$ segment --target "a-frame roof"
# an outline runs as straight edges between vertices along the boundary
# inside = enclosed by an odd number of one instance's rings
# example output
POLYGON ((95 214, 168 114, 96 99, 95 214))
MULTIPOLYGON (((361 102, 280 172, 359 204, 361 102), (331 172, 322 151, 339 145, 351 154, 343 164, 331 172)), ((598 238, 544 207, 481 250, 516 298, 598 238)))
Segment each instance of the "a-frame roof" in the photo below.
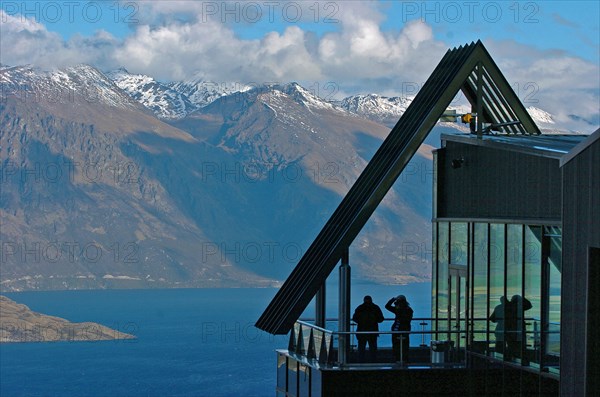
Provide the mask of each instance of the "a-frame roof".
POLYGON ((539 130, 483 45, 480 41, 446 51, 447 52, 407 109, 330 218, 257 322, 256 327, 273 334, 286 334, 305 309, 382 200, 424 140, 460 89, 472 105, 472 109, 477 115, 477 132, 482 133, 484 125, 491 124, 491 128, 504 128, 508 133, 539 134, 539 130))

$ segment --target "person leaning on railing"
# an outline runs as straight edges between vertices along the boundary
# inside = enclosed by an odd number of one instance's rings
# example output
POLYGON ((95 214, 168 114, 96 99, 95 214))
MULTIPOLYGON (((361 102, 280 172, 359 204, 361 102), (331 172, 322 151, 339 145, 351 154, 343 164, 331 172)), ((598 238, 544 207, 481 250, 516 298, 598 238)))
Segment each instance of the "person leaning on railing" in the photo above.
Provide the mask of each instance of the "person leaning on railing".
MULTIPOLYGON (((398 296, 390 299, 384 307, 395 315, 395 319, 392 327, 392 331, 411 331, 411 323, 413 316, 413 310, 404 295, 398 295, 398 296)), ((392 334, 392 343, 395 360, 403 363, 408 362, 409 356, 409 347, 410 345, 408 333, 404 334, 392 334)))

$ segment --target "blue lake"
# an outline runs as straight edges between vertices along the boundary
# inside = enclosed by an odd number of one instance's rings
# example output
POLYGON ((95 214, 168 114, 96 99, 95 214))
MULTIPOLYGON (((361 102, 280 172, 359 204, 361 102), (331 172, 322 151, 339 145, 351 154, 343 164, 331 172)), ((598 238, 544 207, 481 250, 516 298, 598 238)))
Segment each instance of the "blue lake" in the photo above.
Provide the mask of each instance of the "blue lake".
MULTIPOLYGON (((136 340, 115 341, 0 344, 0 396, 78 396, 118 397, 153 396, 274 396, 276 380, 276 348, 287 348, 287 336, 272 336, 256 329, 253 325, 276 292, 276 289, 180 289, 176 290, 130 290, 31 292, 4 294, 12 299, 42 313, 62 317, 74 322, 93 321, 137 336, 136 340)), ((352 285, 352 307, 361 304, 364 294, 370 294, 381 308, 390 297, 402 293, 408 297, 418 317, 430 317, 430 283, 402 286, 352 285)), ((328 293, 328 317, 337 317, 337 289, 329 288, 328 293)), ((312 307, 305 313, 311 316, 312 307)))

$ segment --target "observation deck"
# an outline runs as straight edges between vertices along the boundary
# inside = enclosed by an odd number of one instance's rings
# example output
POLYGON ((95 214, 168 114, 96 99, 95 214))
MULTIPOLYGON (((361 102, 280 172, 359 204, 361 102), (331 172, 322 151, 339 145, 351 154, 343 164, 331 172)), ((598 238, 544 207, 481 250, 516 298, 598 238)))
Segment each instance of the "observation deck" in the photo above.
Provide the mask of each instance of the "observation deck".
MULTIPOLYGON (((411 332, 395 332, 384 330, 390 328, 392 319, 386 319, 380 328, 376 358, 369 356, 368 346, 365 362, 360 362, 357 350, 357 334, 372 334, 368 332, 344 331, 334 330, 338 319, 327 319, 326 325, 331 324, 331 329, 316 326, 309 320, 298 320, 290 331, 288 349, 277 349, 277 396, 285 397, 306 396, 399 396, 403 395, 424 396, 492 396, 511 395, 511 389, 517 394, 530 389, 533 395, 540 390, 539 372, 522 371, 520 364, 503 361, 502 355, 494 352, 493 341, 489 342, 485 352, 490 355, 473 354, 465 350, 464 341, 467 335, 466 331, 431 331, 429 326, 433 320, 429 318, 414 318, 411 332), (395 362, 390 339, 408 333, 410 341, 409 357, 407 361, 395 362), (342 346, 347 346, 346 350, 340 348, 340 340, 342 346), (462 340, 462 345, 456 342, 462 340)), ((541 387, 548 395, 557 394, 558 378, 549 374, 541 387)))

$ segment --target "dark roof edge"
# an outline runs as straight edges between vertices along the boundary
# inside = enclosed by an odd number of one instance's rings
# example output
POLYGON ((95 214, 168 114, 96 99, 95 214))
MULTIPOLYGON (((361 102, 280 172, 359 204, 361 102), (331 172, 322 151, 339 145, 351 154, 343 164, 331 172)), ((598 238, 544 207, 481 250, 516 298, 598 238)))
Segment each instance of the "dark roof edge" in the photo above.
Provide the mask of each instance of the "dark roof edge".
MULTIPOLYGON (((477 139, 476 135, 470 134, 450 134, 442 133, 441 138, 442 142, 447 141, 455 142, 478 146, 498 149, 512 151, 537 156, 555 159, 559 160, 564 157, 567 153, 540 148, 533 148, 520 145, 516 142, 513 144, 506 142, 497 142, 489 138, 494 136, 485 136, 481 139, 477 139)), ((518 139, 523 136, 511 134, 511 139, 519 140, 518 139)), ((539 136, 537 137, 546 135, 536 135, 539 136)))
POLYGON ((559 166, 562 167, 571 160, 590 146, 596 141, 600 139, 600 127, 598 129, 588 136, 585 140, 581 142, 577 145, 565 155, 561 157, 559 166))

